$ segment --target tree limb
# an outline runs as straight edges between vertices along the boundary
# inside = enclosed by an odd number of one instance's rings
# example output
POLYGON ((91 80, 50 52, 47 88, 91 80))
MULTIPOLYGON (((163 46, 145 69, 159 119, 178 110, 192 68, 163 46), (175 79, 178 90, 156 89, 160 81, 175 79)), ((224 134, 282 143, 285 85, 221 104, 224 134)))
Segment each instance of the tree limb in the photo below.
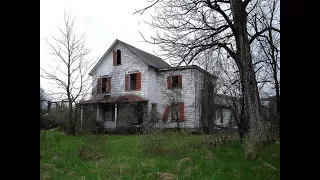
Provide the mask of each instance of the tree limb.
POLYGON ((259 32, 258 32, 252 36, 250 40, 249 41, 250 44, 259 36, 263 33, 269 30, 273 30, 279 32, 280 34, 280 30, 277 29, 273 27, 267 27, 265 28, 259 32))

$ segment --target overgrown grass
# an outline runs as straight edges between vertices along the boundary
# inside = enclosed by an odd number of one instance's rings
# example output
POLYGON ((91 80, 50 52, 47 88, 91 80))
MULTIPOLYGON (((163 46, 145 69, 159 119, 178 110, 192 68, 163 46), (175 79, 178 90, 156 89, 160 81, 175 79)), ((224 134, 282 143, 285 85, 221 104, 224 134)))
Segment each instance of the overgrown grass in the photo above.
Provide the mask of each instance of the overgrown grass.
POLYGON ((203 143, 204 137, 201 135, 191 135, 185 132, 179 133, 170 132, 162 134, 152 134, 147 136, 139 135, 128 136, 112 135, 95 135, 67 136, 57 131, 42 131, 40 135, 40 179, 100 179, 209 179, 280 179, 280 145, 275 142, 260 148, 256 155, 258 157, 254 159, 245 159, 243 146, 237 141, 228 142, 216 149, 210 148, 203 143))

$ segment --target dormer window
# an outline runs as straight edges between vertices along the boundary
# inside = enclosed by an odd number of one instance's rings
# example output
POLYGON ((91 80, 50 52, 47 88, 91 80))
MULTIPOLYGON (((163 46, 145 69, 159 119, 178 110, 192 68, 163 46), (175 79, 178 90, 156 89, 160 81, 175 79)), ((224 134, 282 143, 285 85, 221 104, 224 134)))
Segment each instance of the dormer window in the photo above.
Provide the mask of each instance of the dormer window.
POLYGON ((121 63, 121 50, 117 49, 119 50, 114 51, 116 50, 113 50, 113 65, 115 66, 116 65, 120 65, 121 63))

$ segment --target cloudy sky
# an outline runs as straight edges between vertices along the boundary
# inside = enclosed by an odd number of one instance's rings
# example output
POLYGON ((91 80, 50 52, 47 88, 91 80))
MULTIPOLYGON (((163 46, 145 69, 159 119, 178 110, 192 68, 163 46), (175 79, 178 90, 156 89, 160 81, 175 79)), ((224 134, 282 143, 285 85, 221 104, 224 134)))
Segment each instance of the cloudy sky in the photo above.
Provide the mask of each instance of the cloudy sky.
MULTIPOLYGON (((49 64, 53 65, 54 64, 52 55, 48 55, 48 45, 44 42, 43 38, 50 38, 51 35, 59 35, 58 28, 63 26, 63 22, 64 10, 68 10, 75 19, 75 28, 77 32, 84 32, 86 37, 86 46, 92 49, 90 57, 96 60, 100 58, 113 42, 116 38, 145 51, 154 54, 159 54, 158 47, 144 42, 138 31, 142 32, 145 37, 148 37, 155 34, 155 30, 150 28, 142 21, 147 21, 151 19, 150 15, 152 14, 153 10, 146 11, 144 15, 137 14, 133 15, 135 10, 145 7, 149 4, 147 0, 67 0, 40 0, 40 66, 45 69, 47 69, 49 64)), ((52 89, 52 85, 40 78, 41 85, 45 90, 52 89)))

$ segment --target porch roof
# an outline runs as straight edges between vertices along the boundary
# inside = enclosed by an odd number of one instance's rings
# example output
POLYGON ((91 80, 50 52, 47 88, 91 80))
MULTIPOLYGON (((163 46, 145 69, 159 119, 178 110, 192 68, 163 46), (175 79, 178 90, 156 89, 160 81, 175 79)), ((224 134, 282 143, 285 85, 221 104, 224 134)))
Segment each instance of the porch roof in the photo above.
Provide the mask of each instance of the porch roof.
POLYGON ((87 100, 85 101, 79 103, 81 104, 89 104, 106 103, 114 103, 131 102, 141 102, 148 101, 148 100, 138 95, 134 94, 124 94, 126 95, 122 95, 114 96, 106 95, 100 98, 95 98, 87 100))

